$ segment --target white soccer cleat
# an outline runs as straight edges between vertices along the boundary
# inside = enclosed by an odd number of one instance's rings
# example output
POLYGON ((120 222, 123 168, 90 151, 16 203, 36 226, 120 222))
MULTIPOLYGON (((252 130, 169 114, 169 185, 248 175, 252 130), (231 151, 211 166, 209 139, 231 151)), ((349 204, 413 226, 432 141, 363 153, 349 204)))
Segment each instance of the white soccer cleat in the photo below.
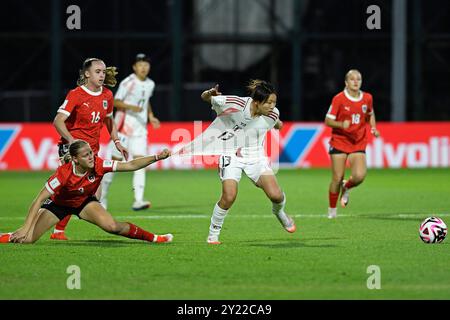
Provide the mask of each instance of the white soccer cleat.
POLYGON ((349 194, 350 190, 345 187, 345 185, 347 181, 343 179, 342 184, 341 198, 340 203, 341 201, 341 206, 344 208, 348 205, 349 201, 349 194))
POLYGON ((296 230, 296 226, 294 220, 285 213, 284 212, 280 214, 275 214, 277 218, 280 222, 285 230, 290 233, 294 233, 296 230))
POLYGON ((222 243, 219 240, 219 239, 218 235, 209 235, 207 239, 207 243, 210 244, 216 245, 220 245, 222 243))
POLYGON ((135 201, 132 206, 132 210, 137 211, 147 209, 151 207, 151 203, 148 201, 135 201))
POLYGON ((328 208, 328 218, 331 219, 336 218, 337 216, 337 208, 328 208))

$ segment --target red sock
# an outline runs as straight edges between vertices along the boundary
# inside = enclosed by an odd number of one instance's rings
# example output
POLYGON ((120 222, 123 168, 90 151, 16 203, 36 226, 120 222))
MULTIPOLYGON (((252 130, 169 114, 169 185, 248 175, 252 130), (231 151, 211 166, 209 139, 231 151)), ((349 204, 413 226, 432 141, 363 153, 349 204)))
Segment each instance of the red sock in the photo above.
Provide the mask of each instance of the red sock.
POLYGON ((339 197, 339 193, 333 193, 329 191, 329 207, 332 208, 336 208, 337 201, 339 197))
POLYGON ((352 180, 353 179, 349 179, 344 186, 345 186, 345 188, 349 189, 355 186, 352 180))
POLYGON ((153 242, 155 235, 154 234, 144 230, 135 225, 131 223, 128 223, 130 227, 128 234, 124 235, 125 237, 135 239, 144 240, 149 242, 153 242))
POLYGON ((56 230, 64 231, 71 217, 71 215, 67 215, 67 216, 58 222, 55 227, 56 230))

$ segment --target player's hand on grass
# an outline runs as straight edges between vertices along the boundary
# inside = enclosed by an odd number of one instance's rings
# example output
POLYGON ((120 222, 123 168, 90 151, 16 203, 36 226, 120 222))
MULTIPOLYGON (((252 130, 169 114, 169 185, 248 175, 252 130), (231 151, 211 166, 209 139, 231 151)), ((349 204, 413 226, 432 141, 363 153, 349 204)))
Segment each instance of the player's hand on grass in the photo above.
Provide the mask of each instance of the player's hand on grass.
POLYGON ((20 228, 11 234, 10 241, 10 242, 17 243, 22 243, 27 237, 29 233, 29 228, 23 227, 20 228))

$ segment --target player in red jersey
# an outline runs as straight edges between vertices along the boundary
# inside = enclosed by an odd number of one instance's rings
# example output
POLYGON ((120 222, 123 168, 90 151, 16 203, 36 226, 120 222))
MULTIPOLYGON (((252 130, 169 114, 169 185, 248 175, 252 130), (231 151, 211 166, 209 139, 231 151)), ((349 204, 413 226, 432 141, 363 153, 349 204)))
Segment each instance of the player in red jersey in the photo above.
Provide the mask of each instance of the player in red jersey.
POLYGON ((331 105, 325 119, 325 124, 332 128, 332 133, 329 152, 332 164, 332 180, 329 187, 329 201, 328 218, 335 218, 337 213, 336 205, 341 191, 341 206, 346 207, 349 201, 349 190, 357 186, 362 183, 366 175, 366 158, 365 151, 367 143, 367 126, 370 125, 371 132, 376 138, 380 135, 376 127, 376 122, 373 107, 373 99, 371 94, 361 91, 362 78, 361 73, 357 70, 353 69, 348 72, 345 77, 345 89, 334 97, 331 105), (348 180, 344 180, 346 164, 348 159, 351 169, 351 175, 348 180))
POLYGON ((14 242, 19 243, 34 243, 48 230, 67 215, 76 215, 80 218, 98 226, 106 232, 130 238, 159 243, 164 242, 171 242, 173 238, 172 234, 157 235, 144 230, 131 223, 116 221, 101 205, 95 197, 95 193, 105 173, 114 171, 121 172, 139 170, 159 160, 167 158, 170 154, 167 148, 157 155, 142 157, 126 162, 120 162, 102 159, 96 156, 88 143, 82 140, 77 140, 69 145, 71 161, 59 167, 46 183, 32 203, 27 217, 23 226, 14 232, 0 235, 0 243, 14 242))
MULTIPOLYGON (((126 160, 128 157, 128 152, 121 144, 118 135, 116 126, 113 120, 113 93, 103 85, 114 87, 117 82, 115 78, 116 72, 114 67, 106 67, 105 63, 101 60, 96 58, 89 58, 84 61, 77 84, 79 86, 69 92, 64 102, 59 108, 53 123, 57 131, 61 136, 59 143, 59 155, 61 158, 67 153, 69 144, 76 139, 81 139, 87 141, 90 145, 95 155, 98 155, 100 134, 104 124, 105 124, 116 147, 124 156, 126 160)), ((64 231, 71 217, 69 214, 65 219, 61 220, 56 226, 50 238, 57 240, 67 240, 64 231)))

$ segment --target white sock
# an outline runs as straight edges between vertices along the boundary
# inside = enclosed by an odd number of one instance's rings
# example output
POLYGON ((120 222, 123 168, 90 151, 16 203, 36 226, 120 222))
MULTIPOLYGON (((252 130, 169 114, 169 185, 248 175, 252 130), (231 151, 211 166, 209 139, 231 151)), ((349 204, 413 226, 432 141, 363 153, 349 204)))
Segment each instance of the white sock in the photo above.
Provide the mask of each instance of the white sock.
POLYGON ((211 218, 211 222, 209 230, 209 235, 212 236, 217 236, 217 238, 220 234, 223 223, 228 211, 219 207, 220 206, 216 203, 215 208, 214 206, 213 214, 211 218))
POLYGON ((138 170, 134 172, 133 179, 133 186, 135 198, 135 202, 136 201, 142 202, 143 200, 145 184, 145 168, 138 170))
POLYGON ((116 174, 113 172, 111 172, 104 175, 101 183, 102 193, 101 192, 100 202, 102 203, 106 203, 108 192, 114 176, 116 174))
POLYGON ((280 203, 278 203, 272 202, 272 210, 273 214, 277 215, 283 222, 286 226, 289 222, 289 220, 284 210, 286 203, 286 196, 283 192, 283 201, 280 203))

